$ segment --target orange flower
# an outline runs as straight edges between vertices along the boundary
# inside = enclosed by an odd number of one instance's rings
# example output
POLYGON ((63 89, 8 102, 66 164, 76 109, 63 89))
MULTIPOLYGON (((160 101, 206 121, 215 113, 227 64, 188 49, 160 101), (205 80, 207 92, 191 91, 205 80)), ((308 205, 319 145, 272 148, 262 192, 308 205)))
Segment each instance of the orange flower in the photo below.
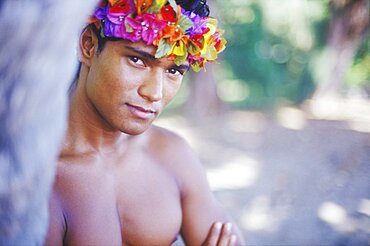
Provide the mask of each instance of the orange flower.
POLYGON ((142 14, 140 13, 147 11, 151 5, 153 0, 137 0, 137 14, 140 15, 142 14))
POLYGON ((167 59, 171 61, 172 61, 176 60, 177 56, 175 54, 171 54, 167 56, 167 59))
POLYGON ((176 24, 172 24, 167 26, 162 30, 162 38, 164 38, 169 39, 170 43, 176 42, 182 38, 183 34, 180 29, 176 24))
POLYGON ((112 6, 116 5, 117 3, 121 1, 122 0, 108 0, 109 4, 112 6))
MULTIPOLYGON (((178 17, 176 13, 173 8, 169 5, 166 5, 161 8, 161 11, 158 17, 160 20, 164 20, 168 23, 166 27, 162 29, 158 37, 154 42, 153 44, 157 46, 158 46, 159 42, 161 38, 167 39, 168 43, 172 44, 177 41, 181 39, 184 35, 182 32, 178 23, 179 22, 178 17)), ((181 13, 181 7, 177 5, 177 13, 181 13)))
POLYGON ((87 21, 88 24, 97 23, 98 23, 99 20, 94 16, 90 16, 87 21))

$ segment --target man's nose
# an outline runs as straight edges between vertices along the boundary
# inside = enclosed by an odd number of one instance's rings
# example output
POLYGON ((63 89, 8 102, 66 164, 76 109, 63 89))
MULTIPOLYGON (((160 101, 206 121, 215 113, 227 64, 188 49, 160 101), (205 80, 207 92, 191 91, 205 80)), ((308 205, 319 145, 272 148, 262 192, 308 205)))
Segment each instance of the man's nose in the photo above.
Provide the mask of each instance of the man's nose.
POLYGON ((163 75, 161 72, 157 71, 153 71, 153 72, 149 74, 139 88, 139 94, 144 98, 152 102, 161 100, 163 96, 163 75))

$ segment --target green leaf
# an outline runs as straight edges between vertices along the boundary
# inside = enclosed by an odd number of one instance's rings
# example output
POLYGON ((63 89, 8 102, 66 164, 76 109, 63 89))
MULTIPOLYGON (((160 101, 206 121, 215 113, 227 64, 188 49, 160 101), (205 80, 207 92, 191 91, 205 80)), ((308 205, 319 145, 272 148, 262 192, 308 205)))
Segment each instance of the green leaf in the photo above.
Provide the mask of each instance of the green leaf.
POLYGON ((184 63, 185 60, 187 59, 188 53, 185 46, 184 47, 185 54, 182 56, 177 56, 174 62, 177 66, 179 66, 184 63))
POLYGON ((193 55, 194 55, 200 52, 200 48, 196 43, 191 40, 187 41, 189 42, 187 49, 190 54, 193 55))
POLYGON ((155 54, 155 58, 160 58, 166 56, 167 54, 171 49, 171 45, 167 43, 165 39, 163 38, 162 38, 159 43, 158 47, 155 54))
POLYGON ((214 46, 208 46, 206 50, 206 53, 202 56, 208 60, 215 60, 217 57, 217 52, 214 46))
POLYGON ((154 0, 152 4, 148 10, 147 9, 147 13, 159 13, 161 8, 164 6, 167 1, 168 0, 154 0))
POLYGON ((130 33, 134 31, 132 27, 127 24, 129 23, 125 22, 124 25, 125 23, 126 32, 129 32, 130 33))
POLYGON ((221 38, 221 45, 225 46, 227 44, 227 40, 223 38, 221 38))
POLYGON ((217 29, 217 31, 219 34, 219 36, 222 36, 223 35, 225 31, 222 29, 217 29))
POLYGON ((180 13, 177 13, 178 7, 177 9, 177 5, 175 1, 176 0, 168 0, 168 1, 173 9, 177 15, 180 13))
POLYGON ((217 27, 218 23, 217 19, 210 17, 207 19, 207 23, 208 23, 216 27, 217 27))
POLYGON ((179 23, 181 31, 185 34, 187 30, 193 26, 193 22, 187 17, 183 15, 184 16, 181 16, 178 25, 179 23))
POLYGON ((219 52, 223 51, 226 47, 227 40, 223 38, 221 38, 221 47, 224 47, 220 50, 219 51, 219 52))
POLYGON ((201 68, 199 63, 197 62, 193 62, 195 63, 191 64, 191 68, 194 70, 192 71, 199 72, 201 68))
POLYGON ((104 29, 104 22, 101 22, 101 26, 100 35, 102 38, 105 38, 104 29))

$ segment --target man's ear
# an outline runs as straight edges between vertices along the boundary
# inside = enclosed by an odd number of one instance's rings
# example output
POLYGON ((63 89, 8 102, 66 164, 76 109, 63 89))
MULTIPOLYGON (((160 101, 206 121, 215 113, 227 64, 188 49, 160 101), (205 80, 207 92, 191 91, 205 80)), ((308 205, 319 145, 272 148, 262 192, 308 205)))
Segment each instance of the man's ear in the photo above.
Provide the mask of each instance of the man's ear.
POLYGON ((98 43, 97 37, 93 31, 90 27, 86 27, 83 31, 80 37, 79 43, 80 53, 80 62, 86 65, 86 66, 90 67, 91 65, 92 60, 95 54, 98 43))

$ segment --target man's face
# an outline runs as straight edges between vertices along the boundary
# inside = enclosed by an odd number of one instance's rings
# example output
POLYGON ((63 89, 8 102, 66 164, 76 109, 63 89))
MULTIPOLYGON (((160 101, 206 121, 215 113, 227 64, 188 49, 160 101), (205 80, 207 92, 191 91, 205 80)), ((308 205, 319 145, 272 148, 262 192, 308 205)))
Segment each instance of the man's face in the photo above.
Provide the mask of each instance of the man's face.
POLYGON ((86 87, 86 94, 88 99, 101 117, 105 123, 107 127, 113 130, 118 130, 131 135, 139 134, 145 131, 166 106, 173 98, 177 92, 182 82, 183 75, 188 69, 188 63, 178 66, 166 58, 155 59, 154 55, 157 49, 153 46, 148 46, 142 42, 133 43, 125 40, 119 40, 121 41, 107 42, 103 50, 93 58, 87 78, 86 87))

